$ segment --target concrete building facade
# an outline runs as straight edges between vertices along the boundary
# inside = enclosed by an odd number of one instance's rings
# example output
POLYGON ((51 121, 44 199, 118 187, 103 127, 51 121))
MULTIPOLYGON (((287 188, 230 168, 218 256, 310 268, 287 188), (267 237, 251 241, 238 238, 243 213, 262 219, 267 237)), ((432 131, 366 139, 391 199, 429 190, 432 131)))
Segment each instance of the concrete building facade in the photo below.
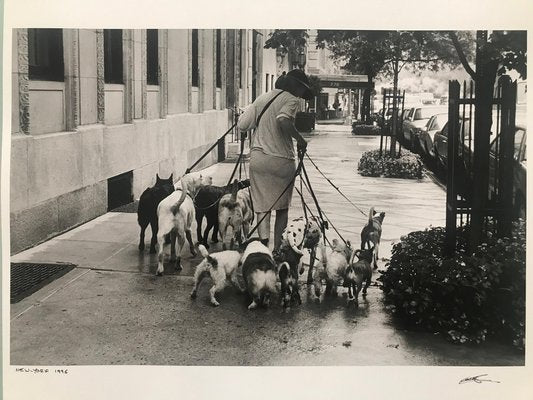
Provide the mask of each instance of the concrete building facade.
MULTIPOLYGON (((156 173, 165 178, 173 172, 175 179, 233 124, 235 107, 244 108, 258 95, 270 89, 277 76, 275 51, 262 49, 266 32, 250 30, 191 29, 187 30, 101 29, 15 29, 13 33, 11 166, 10 191, 11 251, 16 253, 107 212, 115 196, 134 199, 155 182, 156 173)), ((215 148, 199 167, 210 165, 218 160, 218 152, 215 148)))

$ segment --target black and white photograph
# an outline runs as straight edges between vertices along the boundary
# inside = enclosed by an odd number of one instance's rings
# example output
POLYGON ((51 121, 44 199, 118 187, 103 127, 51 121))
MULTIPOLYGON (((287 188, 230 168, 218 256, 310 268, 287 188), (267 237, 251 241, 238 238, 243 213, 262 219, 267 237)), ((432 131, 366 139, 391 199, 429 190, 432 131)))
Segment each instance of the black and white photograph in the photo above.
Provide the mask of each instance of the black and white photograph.
MULTIPOLYGON (((514 23, 441 23, 437 25, 383 22, 357 23, 358 18, 380 19, 376 15, 354 14, 353 24, 337 24, 306 8, 297 27, 272 17, 223 21, 206 10, 206 22, 183 14, 174 25, 145 14, 150 6, 123 3, 135 20, 94 16, 80 23, 40 22, 39 15, 23 25, 7 21, 4 30, 4 128, 2 136, 3 366, 5 398, 168 398, 167 385, 178 398, 313 397, 356 396, 358 385, 365 385, 366 396, 390 398, 393 385, 403 385, 394 371, 407 374, 404 398, 502 398, 525 399, 532 394, 526 379, 526 240, 527 190, 527 14, 514 23), (431 389, 431 373, 440 374, 445 383, 431 389), (84 391, 75 389, 74 379, 83 381, 84 391), (235 387, 251 385, 244 393, 235 387)), ((296 4, 284 9, 293 16, 301 9, 296 4)), ((342 15, 343 2, 329 7, 342 15)), ((168 5, 177 14, 181 6, 168 5)))

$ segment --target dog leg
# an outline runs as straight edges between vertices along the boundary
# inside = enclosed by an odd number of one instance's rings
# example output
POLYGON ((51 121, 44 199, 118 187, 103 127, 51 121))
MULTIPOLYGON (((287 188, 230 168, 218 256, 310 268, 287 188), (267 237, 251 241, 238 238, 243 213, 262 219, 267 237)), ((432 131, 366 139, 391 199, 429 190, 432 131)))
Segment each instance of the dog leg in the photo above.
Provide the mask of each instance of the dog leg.
MULTIPOLYGON (((310 253, 309 270, 308 269, 307 283, 309 284, 313 283, 313 273, 314 265, 316 254, 316 247, 315 247, 311 249, 310 253)), ((302 265, 302 269, 300 270, 300 274, 304 273, 303 272, 303 263, 302 265)))
POLYGON ((253 310, 253 309, 257 308, 258 304, 256 301, 255 297, 252 301, 252 302, 248 307, 249 310, 253 310))
POLYGON ((362 292, 363 296, 366 296, 367 292, 367 288, 370 286, 371 282, 371 277, 366 280, 365 285, 362 292))
POLYGON ((185 243, 185 239, 181 234, 177 234, 177 244, 175 247, 175 254, 176 258, 175 263, 175 267, 176 271, 180 271, 182 270, 181 261, 181 256, 180 258, 181 251, 185 243))
POLYGON ((145 239, 145 232, 147 225, 145 226, 141 226, 140 237, 138 248, 140 251, 144 251, 145 245, 144 241, 145 239))
POLYGON ((194 300, 197 296, 197 290, 204 277, 208 276, 208 270, 203 261, 202 263, 197 266, 195 271, 194 278, 194 284, 190 296, 194 300))
POLYGON ((216 300, 215 295, 217 291, 217 287, 218 286, 214 285, 210 288, 209 292, 210 294, 211 304, 216 307, 220 305, 220 303, 216 300))
POLYGON ((170 247, 171 245, 170 260, 172 262, 174 262, 179 255, 179 253, 176 253, 176 232, 173 228, 170 233, 170 247))
POLYGON ((150 223, 152 234, 150 248, 150 254, 155 254, 156 252, 156 248, 158 228, 158 222, 157 218, 150 222, 150 223))
POLYGON ((201 243, 205 245, 206 245, 202 238, 201 228, 202 226, 203 215, 199 212, 197 212, 195 217, 197 225, 197 242, 201 243))
POLYGON ((214 243, 218 243, 219 239, 218 241, 219 225, 218 219, 217 217, 213 224, 212 241, 214 243))
POLYGON ((204 232, 203 239, 202 237, 201 242, 207 249, 209 248, 208 243, 208 239, 209 233, 211 229, 213 226, 213 225, 208 219, 206 228, 204 232))
MULTIPOLYGON (((192 238, 191 231, 190 229, 187 229, 185 232, 186 237, 188 242, 190 246, 190 251, 193 256, 196 256, 196 253, 194 245, 192 238)), ((184 242, 182 245, 183 246, 184 242)))
POLYGON ((361 289, 362 285, 362 283, 356 283, 356 287, 354 288, 355 294, 355 299, 354 304, 357 309, 358 307, 358 299, 359 293, 361 289))
POLYGON ((376 269, 378 268, 377 261, 379 258, 378 254, 379 250, 379 243, 378 241, 375 245, 374 252, 374 269, 376 269))
POLYGON ((165 235, 158 233, 157 240, 158 238, 158 266, 156 274, 159 276, 163 275, 164 269, 163 260, 164 262, 164 251, 165 235))

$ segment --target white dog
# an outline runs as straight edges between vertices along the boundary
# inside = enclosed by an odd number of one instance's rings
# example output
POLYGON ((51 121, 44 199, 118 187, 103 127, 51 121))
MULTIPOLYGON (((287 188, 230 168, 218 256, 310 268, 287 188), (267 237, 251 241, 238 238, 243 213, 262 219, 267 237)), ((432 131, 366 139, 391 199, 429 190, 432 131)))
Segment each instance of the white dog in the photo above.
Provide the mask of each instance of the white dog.
POLYGON ((194 277, 194 285, 191 294, 191 298, 196 298, 197 294, 197 289, 203 278, 209 275, 213 281, 213 285, 209 290, 211 302, 214 306, 218 306, 219 302, 215 299, 215 294, 221 292, 227 285, 230 282, 241 291, 243 290, 236 277, 237 268, 241 259, 241 254, 237 251, 230 250, 214 253, 210 255, 204 245, 199 245, 199 250, 204 259, 196 267, 194 277))
POLYGON ((336 295, 337 291, 337 285, 343 283, 348 266, 352 257, 353 250, 349 241, 345 244, 340 242, 336 239, 332 239, 332 247, 328 250, 325 245, 320 245, 321 251, 322 266, 321 270, 316 272, 314 283, 316 296, 319 297, 321 290, 321 279, 324 278, 326 282, 326 295, 336 295))
POLYGON ((158 246, 158 262, 157 275, 162 275, 164 271, 164 246, 171 243, 171 260, 175 259, 176 263, 176 269, 181 271, 180 255, 182 248, 185 243, 185 238, 189 242, 191 254, 196 255, 191 234, 191 227, 192 223, 195 219, 195 210, 192 198, 195 194, 202 182, 202 176, 194 177, 191 175, 186 175, 181 180, 180 189, 174 192, 160 202, 157 210, 158 218, 158 232, 157 236, 158 246))
POLYGON ((250 196, 248 189, 239 189, 237 179, 233 183, 231 194, 227 194, 222 197, 219 203, 219 231, 220 237, 223 243, 223 249, 226 249, 226 242, 227 230, 231 225, 233 232, 230 244, 230 248, 233 248, 236 239, 241 246, 243 234, 247 238, 253 218, 253 214, 250 196))

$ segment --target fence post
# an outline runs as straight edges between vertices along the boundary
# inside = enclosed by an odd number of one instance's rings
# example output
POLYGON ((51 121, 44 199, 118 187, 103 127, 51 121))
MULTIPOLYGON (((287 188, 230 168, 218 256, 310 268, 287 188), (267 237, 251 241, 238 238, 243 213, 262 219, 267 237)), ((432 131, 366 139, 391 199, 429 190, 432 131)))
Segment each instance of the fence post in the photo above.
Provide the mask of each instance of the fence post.
POLYGON ((449 81, 448 126, 448 135, 447 158, 448 162, 447 175, 446 212, 446 226, 445 247, 444 251, 447 256, 453 255, 456 249, 457 221, 457 190, 455 182, 455 172, 457 153, 457 149, 459 129, 459 110, 460 84, 456 81, 449 81))
POLYGON ((501 87, 501 97, 502 105, 500 139, 500 161, 498 183, 499 188, 498 209, 498 234, 502 236, 509 235, 512 229, 512 222, 514 215, 514 198, 513 194, 514 176, 514 165, 513 161, 514 151, 514 138, 516 129, 515 124, 516 102, 516 81, 512 83, 509 76, 504 75, 500 79, 498 83, 501 87))

